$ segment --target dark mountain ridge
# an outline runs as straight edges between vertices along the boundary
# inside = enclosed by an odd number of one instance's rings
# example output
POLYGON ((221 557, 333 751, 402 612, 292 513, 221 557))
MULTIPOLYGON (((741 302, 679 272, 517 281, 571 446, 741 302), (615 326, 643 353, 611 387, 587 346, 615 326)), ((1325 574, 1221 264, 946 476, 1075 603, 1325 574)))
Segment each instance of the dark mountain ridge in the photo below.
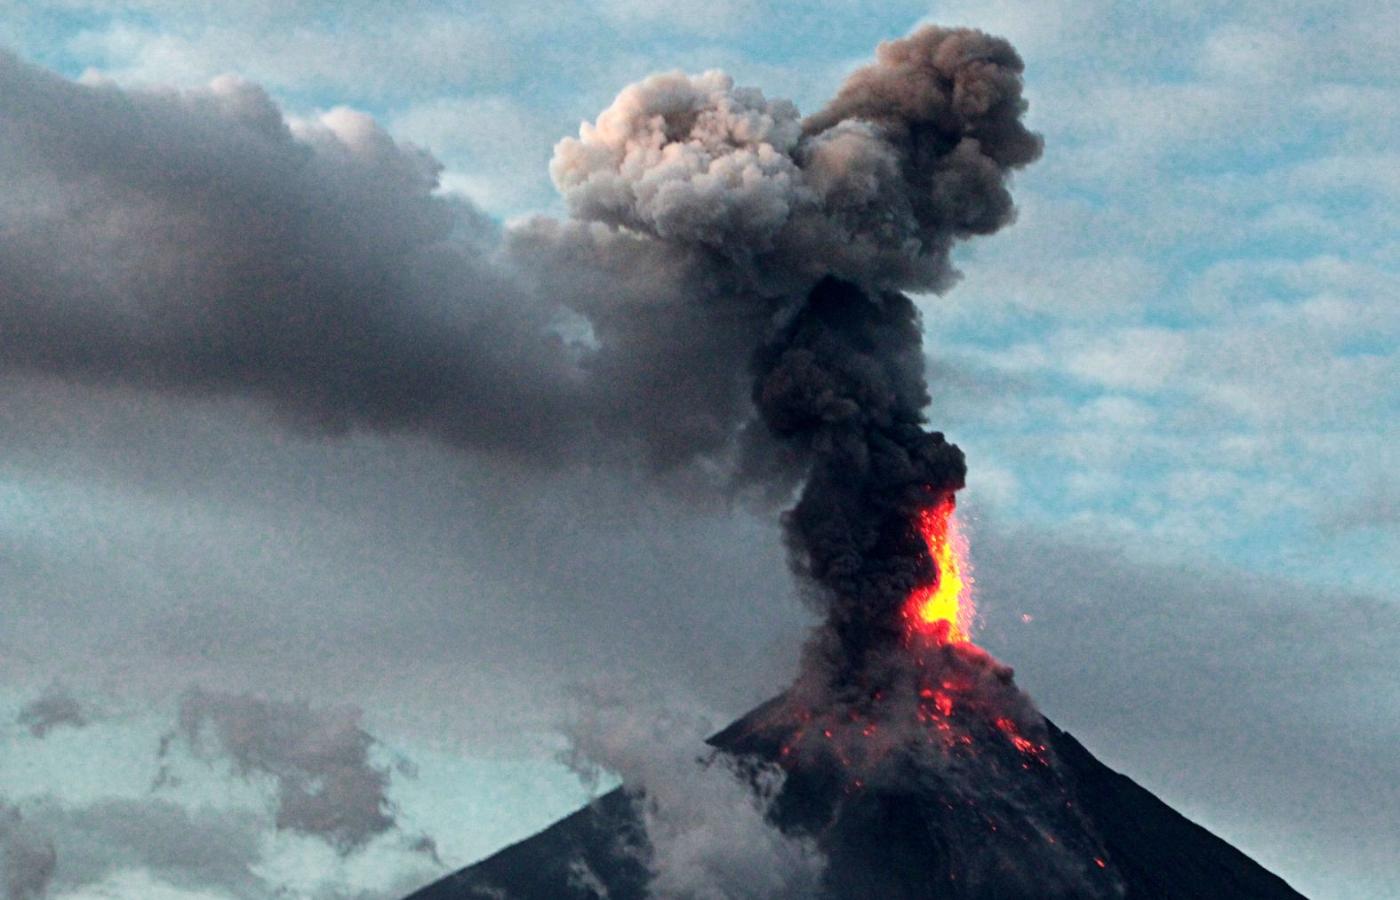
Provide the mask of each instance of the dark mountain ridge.
MULTIPOLYGON (((753 766, 781 759, 788 776, 770 808, 770 820, 785 832, 812 836, 827 860, 820 897, 940 900, 1020 900, 1056 898, 1119 897, 1141 900, 1252 898, 1281 900, 1303 896, 1227 842, 1181 815, 1144 788, 1098 761, 1079 741, 1040 716, 1034 743, 997 723, 951 742, 959 752, 899 751, 855 766, 864 777, 854 779, 844 751, 812 752, 833 736, 819 727, 815 741, 802 739, 786 694, 761 706, 709 739, 717 753, 753 766), (937 764, 922 764, 919 757, 936 757, 937 764)), ((416 892, 407 900, 589 900, 642 900, 648 896, 645 831, 627 791, 620 787, 537 834, 416 892)))

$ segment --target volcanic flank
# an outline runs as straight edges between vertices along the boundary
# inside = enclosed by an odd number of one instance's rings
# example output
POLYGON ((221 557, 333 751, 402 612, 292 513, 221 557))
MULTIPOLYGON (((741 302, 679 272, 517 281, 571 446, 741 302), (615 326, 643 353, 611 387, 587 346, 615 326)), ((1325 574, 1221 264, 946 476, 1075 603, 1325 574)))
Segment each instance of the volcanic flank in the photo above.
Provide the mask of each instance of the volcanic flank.
MULTIPOLYGON (((575 217, 568 223, 537 222, 517 237, 524 249, 574 247, 576 260, 657 260, 706 278, 689 315, 725 322, 700 327, 714 367, 747 359, 754 420, 742 429, 738 477, 777 494, 800 484, 783 525, 803 597, 823 614, 792 688, 713 737, 711 760, 755 788, 778 783, 764 811, 773 828, 816 846, 824 861, 820 883, 804 894, 838 898, 1297 897, 1284 883, 1101 763, 1037 712, 1004 667, 971 642, 972 606, 954 508, 967 471, 961 450, 924 426, 927 402, 919 312, 905 291, 946 289, 955 279, 948 255, 956 240, 994 232, 1014 218, 1007 178, 1040 155, 1041 141, 1022 124, 1021 61, 1009 43, 979 32, 929 27, 879 48, 877 62, 854 73, 827 108, 801 121, 792 105, 734 85, 722 73, 657 75, 624 91, 610 108, 557 148, 552 172, 575 217)), ((415 894, 416 900, 665 896, 650 871, 645 785, 627 785, 536 836, 415 894)), ((602 344, 625 347, 638 326, 603 313, 590 318, 602 344)), ((655 448, 684 435, 648 435, 655 448)))

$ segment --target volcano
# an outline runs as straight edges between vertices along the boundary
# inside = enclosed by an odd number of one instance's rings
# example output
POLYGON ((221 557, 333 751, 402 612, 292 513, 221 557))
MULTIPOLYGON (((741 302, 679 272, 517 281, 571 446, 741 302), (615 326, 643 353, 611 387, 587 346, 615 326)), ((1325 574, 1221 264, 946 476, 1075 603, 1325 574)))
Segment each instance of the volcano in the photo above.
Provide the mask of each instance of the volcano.
MULTIPOLYGON (((1029 900, 1119 898, 1297 898, 1300 894, 1231 845, 1176 812, 1145 789, 1101 763, 1073 737, 1045 718, 1014 682, 1013 672, 973 642, 974 599, 965 541, 958 529, 953 492, 912 489, 894 509, 911 509, 882 559, 922 552, 929 565, 911 586, 898 582, 885 615, 873 624, 866 607, 815 630, 794 686, 709 738, 708 757, 694 760, 696 766, 720 766, 760 799, 765 824, 821 854, 821 878, 775 896, 844 900, 1029 900)), ((644 785, 625 784, 535 836, 415 893, 409 900, 605 898, 609 900, 673 896, 658 886, 648 815, 656 802, 644 785)), ((940 436, 931 436, 932 458, 946 451, 940 436)), ((742 897, 774 897, 764 890, 740 890, 742 897)), ((701 896, 730 897, 733 891, 718 888, 701 896)), ((691 817, 688 807, 667 812, 691 817)), ((733 832, 728 818, 719 830, 733 832)))
MULTIPOLYGON (((980 735, 990 742, 965 758, 976 763, 958 779, 943 777, 903 754, 892 754, 860 785, 852 782, 848 768, 828 753, 786 767, 787 778, 771 809, 771 818, 786 832, 813 835, 828 860, 819 897, 846 900, 873 898, 1016 900, 1059 897, 1186 898, 1301 898, 1298 892, 1230 844, 1180 814, 1144 788, 1100 762, 1072 735, 1040 716, 1041 745, 980 735), (984 792, 966 790, 967 774, 996 787, 984 792), (1017 793, 1037 798, 1022 804, 1017 793)), ((649 895, 644 832, 633 796, 624 785, 537 834, 415 892, 408 900, 570 900, 645 900, 649 895)), ((790 726, 793 698, 785 694, 759 707, 709 739, 715 754, 737 760, 778 762, 790 753, 796 733, 790 726)))
MULTIPOLYGON (((973 643, 973 578, 954 513, 968 470, 962 450, 929 425, 923 317, 910 292, 941 292, 957 280, 951 249, 963 240, 996 232, 1015 219, 1009 179, 1040 156, 1043 141, 1023 122, 1022 61, 1009 42, 976 30, 927 26, 877 48, 875 61, 853 72, 826 106, 808 118, 718 73, 655 76, 625 90, 598 119, 558 145, 550 170, 589 240, 659 252, 655 259, 685 260, 683 303, 657 297, 594 322, 604 343, 617 332, 674 335, 691 345, 697 327, 719 329, 692 365, 647 374, 650 393, 668 396, 667 419, 697 421, 694 396, 713 393, 709 381, 688 381, 707 367, 746 365, 751 406, 735 424, 736 486, 794 500, 782 515, 784 539, 802 598, 819 617, 792 688, 712 737, 708 766, 721 766, 762 801, 760 828, 821 852, 820 881, 782 896, 841 898, 1279 898, 1300 896, 1278 878, 1098 760, 1038 712, 1003 665, 973 643), (670 307, 696 310, 658 330, 651 316, 670 307)), ((415 900, 675 897, 652 870, 662 855, 654 815, 664 783, 628 784, 535 836, 412 895, 415 900)), ((678 359, 669 345, 627 357, 627 364, 678 359)), ((737 892, 707 885, 699 896, 729 896, 737 892)), ((745 882, 739 896, 773 896, 745 882)), ((697 796, 680 805, 685 816, 703 801, 697 796)))

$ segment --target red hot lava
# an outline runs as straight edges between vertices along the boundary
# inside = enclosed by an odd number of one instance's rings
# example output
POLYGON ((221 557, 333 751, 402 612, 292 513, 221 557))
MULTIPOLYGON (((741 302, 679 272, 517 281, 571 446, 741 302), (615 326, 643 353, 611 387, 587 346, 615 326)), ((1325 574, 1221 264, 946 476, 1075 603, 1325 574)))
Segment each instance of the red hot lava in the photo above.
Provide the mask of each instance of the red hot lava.
POLYGON ((903 612, 911 637, 930 639, 939 644, 970 642, 970 629, 975 612, 971 594, 972 579, 967 559, 967 541, 958 528, 953 495, 949 494, 937 505, 923 510, 918 514, 917 527, 937 568, 934 583, 916 588, 911 594, 903 612))
POLYGON ((1049 765, 1046 746, 1028 738, 1020 722, 1026 703, 1011 681, 1011 672, 970 640, 975 614, 967 540, 957 524, 953 495, 947 494, 938 502, 920 511, 914 523, 934 563, 934 580, 912 589, 901 612, 906 627, 897 667, 908 676, 875 692, 863 701, 825 709, 804 706, 794 711, 799 723, 779 755, 788 766, 813 749, 812 740, 847 768, 864 771, 907 743, 939 746, 944 753, 971 754, 985 740, 1006 741, 1022 756, 1022 769, 1049 765))

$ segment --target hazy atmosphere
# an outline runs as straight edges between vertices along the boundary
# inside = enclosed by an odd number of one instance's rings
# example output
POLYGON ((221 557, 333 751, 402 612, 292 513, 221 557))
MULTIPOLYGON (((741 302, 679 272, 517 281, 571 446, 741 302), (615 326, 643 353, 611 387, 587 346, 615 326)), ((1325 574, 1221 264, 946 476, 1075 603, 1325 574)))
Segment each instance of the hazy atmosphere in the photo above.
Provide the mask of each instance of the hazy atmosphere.
MULTIPOLYGON (((967 455, 960 510, 975 578, 976 641, 1007 664, 1043 711, 1103 758, 1315 899, 1400 896, 1400 353, 1400 12, 1383 3, 827 2, 363 3, 0 1, 0 898, 349 898, 391 900, 544 827, 614 780, 693 753, 702 738, 788 685, 824 608, 794 577, 781 524, 812 450, 785 442, 780 404, 797 375, 752 359, 768 323, 752 300, 856 272, 874 289, 907 292, 921 317, 923 355, 899 356, 900 396, 967 455), (976 149, 949 154, 932 188, 955 213, 901 205, 900 148, 866 125, 902 102, 868 69, 877 45, 929 25, 973 27, 1008 40, 952 38, 1005 68, 1023 60, 1024 122, 996 121, 976 149), (661 164, 644 152, 668 138, 651 111, 702 106, 727 149, 661 164), (722 196, 699 170, 733 178, 722 196)), ((657 875, 672 897, 766 897, 758 849, 803 875, 808 848, 769 844, 761 822, 706 853, 744 876, 697 893, 683 859, 657 875)), ((677 796, 724 804, 705 784, 678 783, 677 796)), ((971 89, 958 114, 985 114, 971 89)))

